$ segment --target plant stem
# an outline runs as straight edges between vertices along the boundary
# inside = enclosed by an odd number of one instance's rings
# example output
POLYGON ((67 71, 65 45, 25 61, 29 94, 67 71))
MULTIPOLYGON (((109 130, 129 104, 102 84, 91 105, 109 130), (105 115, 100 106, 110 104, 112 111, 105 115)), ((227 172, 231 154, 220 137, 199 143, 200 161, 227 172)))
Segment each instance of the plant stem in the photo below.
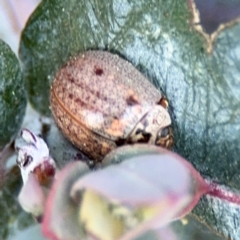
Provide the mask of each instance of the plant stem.
POLYGON ((226 188, 226 187, 214 182, 208 181, 207 182, 208 186, 209 184, 209 190, 206 194, 220 199, 223 200, 239 205, 240 205, 240 195, 233 192, 226 188))

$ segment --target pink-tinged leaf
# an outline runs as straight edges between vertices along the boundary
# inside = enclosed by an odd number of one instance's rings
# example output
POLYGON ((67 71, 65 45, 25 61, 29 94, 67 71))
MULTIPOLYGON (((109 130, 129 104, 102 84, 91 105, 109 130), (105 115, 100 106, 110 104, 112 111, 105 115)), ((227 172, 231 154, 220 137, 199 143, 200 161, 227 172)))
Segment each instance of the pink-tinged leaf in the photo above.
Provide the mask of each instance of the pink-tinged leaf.
POLYGON ((151 229, 155 230, 158 229, 167 223, 187 213, 195 206, 199 199, 208 189, 207 185, 192 165, 178 155, 165 150, 158 147, 146 145, 123 146, 110 153, 103 161, 105 168, 86 174, 88 168, 80 162, 76 162, 66 167, 58 176, 48 199, 43 224, 43 231, 48 238, 61 240, 66 239, 72 240, 77 239, 103 239, 109 240, 114 239, 129 240, 138 236, 151 229))
MULTIPOLYGON (((92 193, 93 192, 101 198, 92 202, 95 203, 101 201, 106 202, 113 208, 117 209, 122 208, 126 213, 119 213, 122 218, 127 218, 133 221, 136 219, 136 223, 131 226, 125 220, 121 239, 131 239, 150 228, 160 227, 168 222, 188 213, 197 203, 201 195, 208 190, 207 185, 196 170, 192 166, 192 165, 178 155, 154 146, 144 145, 136 145, 134 146, 125 146, 112 152, 111 156, 118 156, 118 160, 120 164, 111 165, 101 170, 89 174, 78 180, 73 186, 71 193, 72 198, 77 200, 84 189, 91 192, 91 198, 96 198, 92 193), (130 156, 127 161, 122 161, 126 156, 130 156), (124 157, 119 160, 119 153, 124 157), (141 211, 141 217, 136 216, 141 211)), ((84 211, 84 207, 89 208, 89 204, 85 204, 85 197, 83 194, 80 216, 80 222, 85 225, 88 231, 101 239, 105 239, 107 230, 104 228, 104 233, 97 229, 96 218, 99 209, 95 208, 93 216, 91 216, 92 210, 84 211)), ((110 228, 108 237, 111 239, 117 238, 110 228)), ((108 222, 116 221, 111 218, 108 222)), ((88 202, 90 201, 90 197, 88 196, 88 202)))
MULTIPOLYGON (((158 210, 155 206, 152 207, 152 211, 156 211, 154 213, 149 216, 144 215, 148 217, 142 219, 142 223, 141 221, 139 225, 137 225, 132 229, 127 231, 123 236, 118 239, 120 240, 130 240, 134 239, 143 234, 151 229, 152 230, 156 231, 156 235, 158 236, 158 239, 170 240, 174 240, 177 238, 176 237, 169 227, 168 228, 162 229, 163 226, 170 221, 174 219, 177 214, 181 211, 187 203, 188 202, 188 198, 184 198, 180 199, 176 199, 173 201, 172 199, 165 200, 158 210), (167 231, 168 233, 168 238, 163 238, 164 234, 165 236, 167 231)), ((143 210, 145 210, 144 207, 143 210)))
POLYGON ((18 200, 21 206, 25 211, 30 213, 37 218, 41 217, 43 215, 45 206, 45 195, 43 191, 43 189, 40 185, 38 181, 33 173, 30 173, 26 182, 23 186, 20 193, 18 197, 18 200))
MULTIPOLYGON (((87 175, 74 184, 72 191, 73 198, 77 190, 86 188, 94 191, 110 199, 116 199, 120 202, 135 206, 137 204, 152 204, 157 203, 160 199, 165 198, 167 192, 173 196, 179 196, 187 194, 192 194, 193 180, 194 180, 190 170, 182 161, 179 161, 179 157, 177 157, 172 154, 167 153, 160 155, 158 154, 146 155, 134 157, 118 165, 113 165, 106 168, 106 169, 91 173, 87 175)), ((195 169, 193 173, 197 174, 195 169)))
POLYGON ((52 189, 47 200, 44 218, 42 227, 44 235, 50 239, 59 240, 71 240, 84 239, 85 234, 83 228, 83 226, 79 226, 78 221, 78 205, 70 199, 70 194, 71 188, 75 181, 87 172, 89 171, 88 167, 84 164, 80 162, 75 162, 68 165, 57 175, 57 179, 53 185, 52 189))

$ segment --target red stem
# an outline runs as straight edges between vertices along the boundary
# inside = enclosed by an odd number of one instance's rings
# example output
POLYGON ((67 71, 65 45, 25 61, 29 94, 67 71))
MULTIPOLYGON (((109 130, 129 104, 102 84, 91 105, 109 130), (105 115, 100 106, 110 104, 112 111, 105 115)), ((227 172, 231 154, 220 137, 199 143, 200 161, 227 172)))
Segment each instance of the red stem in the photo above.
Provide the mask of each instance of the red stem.
POLYGON ((209 190, 206 194, 220 199, 223 200, 239 205, 240 205, 240 195, 237 194, 230 191, 224 187, 216 183, 212 182, 207 182, 209 186, 209 190))

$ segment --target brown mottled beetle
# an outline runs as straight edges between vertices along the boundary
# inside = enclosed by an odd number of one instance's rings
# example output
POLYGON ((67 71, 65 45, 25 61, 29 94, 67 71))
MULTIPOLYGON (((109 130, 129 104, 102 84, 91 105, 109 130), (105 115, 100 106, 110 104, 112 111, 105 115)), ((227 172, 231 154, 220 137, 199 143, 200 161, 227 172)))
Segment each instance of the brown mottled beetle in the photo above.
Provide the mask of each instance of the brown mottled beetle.
POLYGON ((166 100, 158 90, 136 69, 128 62, 113 54, 103 51, 88 51, 78 56, 72 58, 58 71, 52 84, 50 98, 52 113, 57 124, 68 139, 91 158, 97 161, 101 160, 110 151, 120 145, 139 142, 154 144, 169 148, 173 143, 172 131, 170 127, 171 121, 167 108, 168 104, 166 100))

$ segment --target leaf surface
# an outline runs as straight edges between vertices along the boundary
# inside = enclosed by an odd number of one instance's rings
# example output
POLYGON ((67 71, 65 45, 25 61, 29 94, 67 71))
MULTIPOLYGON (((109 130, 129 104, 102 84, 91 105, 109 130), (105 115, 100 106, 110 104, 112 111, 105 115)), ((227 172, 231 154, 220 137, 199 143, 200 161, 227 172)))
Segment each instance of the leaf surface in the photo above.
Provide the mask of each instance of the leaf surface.
POLYGON ((18 60, 14 53, 11 51, 10 47, 0 40, 0 117, 0 150, 14 138, 22 123, 23 118, 25 113, 26 103, 26 93, 23 82, 23 78, 18 60))

